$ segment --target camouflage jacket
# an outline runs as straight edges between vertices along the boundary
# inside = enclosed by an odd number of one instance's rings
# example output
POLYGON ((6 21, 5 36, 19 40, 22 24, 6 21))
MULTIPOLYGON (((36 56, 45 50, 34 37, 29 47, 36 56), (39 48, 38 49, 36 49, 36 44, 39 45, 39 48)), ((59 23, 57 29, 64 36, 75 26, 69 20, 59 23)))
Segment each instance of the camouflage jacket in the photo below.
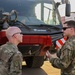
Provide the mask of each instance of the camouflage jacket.
POLYGON ((57 54, 58 58, 54 58, 50 57, 50 59, 49 59, 52 65, 57 68, 61 69, 61 75, 75 75, 75 36, 71 36, 73 37, 69 38, 59 51, 57 54))
MULTIPOLYGON (((22 60, 24 60, 22 59, 22 55, 20 51, 19 52, 17 46, 13 45, 13 44, 8 42, 0 47, 0 67, 2 67, 2 68, 0 68, 0 73, 2 73, 2 71, 3 71, 3 75, 22 75, 22 60), (3 69, 3 70, 2 70, 3 69)), ((0 74, 0 75, 2 75, 2 74, 0 74)))

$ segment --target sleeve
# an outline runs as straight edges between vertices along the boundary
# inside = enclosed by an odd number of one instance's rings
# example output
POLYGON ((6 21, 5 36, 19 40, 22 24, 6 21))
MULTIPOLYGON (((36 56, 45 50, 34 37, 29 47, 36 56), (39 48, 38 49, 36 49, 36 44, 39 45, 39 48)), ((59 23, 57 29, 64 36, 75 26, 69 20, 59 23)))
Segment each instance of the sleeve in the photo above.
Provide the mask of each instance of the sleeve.
POLYGON ((0 51, 1 53, 0 54, 0 58, 3 62, 4 65, 6 65, 6 62, 7 64, 9 60, 13 54, 13 52, 12 51, 8 51, 6 48, 2 48, 2 51, 0 51))
POLYGON ((67 68, 69 66, 73 59, 72 58, 73 51, 73 47, 69 42, 67 45, 67 42, 63 48, 62 46, 60 57, 58 58, 54 58, 50 57, 50 61, 53 66, 57 68, 62 69, 67 68))
POLYGON ((14 55, 12 58, 10 65, 10 71, 9 75, 22 75, 22 54, 19 52, 18 52, 15 54, 14 55))

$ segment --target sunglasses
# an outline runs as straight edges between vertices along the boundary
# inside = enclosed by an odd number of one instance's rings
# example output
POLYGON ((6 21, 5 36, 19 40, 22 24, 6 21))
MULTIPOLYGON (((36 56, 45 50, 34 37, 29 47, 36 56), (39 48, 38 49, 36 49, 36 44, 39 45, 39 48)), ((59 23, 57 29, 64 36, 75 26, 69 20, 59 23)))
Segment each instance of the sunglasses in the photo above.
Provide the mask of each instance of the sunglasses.
POLYGON ((61 29, 65 30, 69 28, 72 28, 70 27, 64 27, 61 29))
POLYGON ((16 34, 23 34, 19 32, 15 33, 11 36, 14 36, 16 34))

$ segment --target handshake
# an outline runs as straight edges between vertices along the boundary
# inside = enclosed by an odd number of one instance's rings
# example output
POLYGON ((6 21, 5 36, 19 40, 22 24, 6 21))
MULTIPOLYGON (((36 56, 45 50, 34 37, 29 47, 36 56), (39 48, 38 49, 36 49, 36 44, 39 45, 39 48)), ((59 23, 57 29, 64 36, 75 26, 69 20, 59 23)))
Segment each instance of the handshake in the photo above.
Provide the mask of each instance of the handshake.
POLYGON ((47 58, 53 57, 51 58, 58 58, 56 53, 51 54, 48 50, 46 53, 47 58))

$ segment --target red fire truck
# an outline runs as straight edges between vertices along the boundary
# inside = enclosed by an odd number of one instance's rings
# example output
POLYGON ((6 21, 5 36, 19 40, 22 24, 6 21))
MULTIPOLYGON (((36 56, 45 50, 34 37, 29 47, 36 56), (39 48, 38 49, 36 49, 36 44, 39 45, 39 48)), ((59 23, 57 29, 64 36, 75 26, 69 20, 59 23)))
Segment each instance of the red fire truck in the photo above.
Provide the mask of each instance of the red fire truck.
MULTIPOLYGON (((55 3, 54 0, 0 0, 0 45, 1 45, 7 42, 8 41, 6 37, 6 32, 5 32, 8 27, 11 26, 17 26, 22 30, 23 38, 23 42, 18 46, 20 51, 22 52, 24 61, 26 61, 27 68, 28 67, 40 67, 42 66, 44 61, 44 57, 46 53, 48 50, 52 50, 52 48, 54 45, 56 40, 63 37, 62 32, 62 24, 59 13, 58 8, 59 7, 61 3, 55 3)), ((69 16, 69 6, 68 1, 64 3, 66 3, 66 15, 69 16)))

